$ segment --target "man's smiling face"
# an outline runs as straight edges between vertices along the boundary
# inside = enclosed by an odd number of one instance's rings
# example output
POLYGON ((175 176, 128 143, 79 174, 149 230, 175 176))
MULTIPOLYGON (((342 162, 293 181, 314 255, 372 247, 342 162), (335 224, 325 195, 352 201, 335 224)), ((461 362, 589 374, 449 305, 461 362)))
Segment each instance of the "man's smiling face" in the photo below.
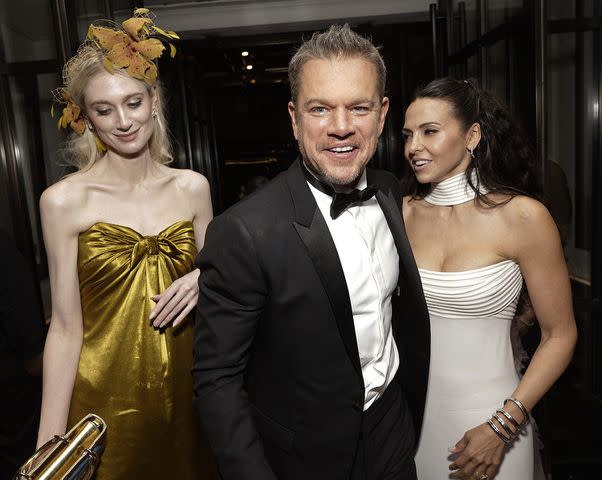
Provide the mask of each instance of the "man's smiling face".
POLYGON ((376 68, 371 63, 360 57, 349 58, 311 59, 303 65, 300 76, 300 86, 296 102, 290 102, 288 107, 295 137, 298 142, 301 154, 307 166, 335 187, 347 187, 354 186, 377 147, 378 138, 382 131, 388 107, 388 98, 379 98, 376 68))

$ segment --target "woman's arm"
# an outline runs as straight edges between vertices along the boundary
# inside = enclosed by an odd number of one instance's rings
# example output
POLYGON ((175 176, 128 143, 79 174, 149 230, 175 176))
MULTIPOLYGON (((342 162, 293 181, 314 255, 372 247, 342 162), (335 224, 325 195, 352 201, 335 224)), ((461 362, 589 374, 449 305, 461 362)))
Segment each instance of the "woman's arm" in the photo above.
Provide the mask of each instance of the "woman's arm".
MULTIPOLYGON (((541 340, 519 385, 512 395, 524 404, 527 410, 531 410, 555 382, 567 367, 572 356, 577 337, 577 333, 572 306, 572 298, 569 278, 558 231, 550 215, 543 205, 529 199, 520 199, 519 205, 518 228, 517 259, 525 280, 535 314, 541 330, 541 340)), ((520 411, 514 411, 520 419, 520 411)), ((517 408, 508 404, 509 409, 517 408)))
MULTIPOLYGON (((509 204, 506 229, 510 234, 507 241, 510 246, 509 257, 517 260, 525 280, 535 314, 541 328, 541 340, 525 374, 514 392, 508 392, 508 396, 518 400, 530 411, 557 380, 569 364, 577 338, 569 279, 557 228, 546 208, 535 200, 524 197, 517 197, 509 204)), ((489 479, 493 479, 504 456, 505 445, 488 424, 484 423, 468 431, 451 451, 459 456, 450 466, 451 470, 459 469, 455 473, 455 478, 469 478, 476 473, 486 473, 489 479)), ((520 423, 525 420, 524 415, 516 404, 510 401, 504 405, 504 410, 520 423)), ((500 398, 500 408, 505 399, 500 398)), ((499 425, 500 432, 505 430, 499 425)))
MULTIPOLYGON (((165 327, 172 321, 174 327, 181 323, 197 304, 198 296, 198 282, 199 272, 197 268, 173 282, 168 288, 161 293, 152 297, 156 304, 149 315, 154 327, 159 328, 165 327)), ((184 178, 182 184, 186 194, 188 204, 193 207, 193 223, 196 246, 199 252, 203 247, 206 229, 213 216, 209 184, 205 177, 192 171, 182 172, 184 178)))
POLYGON ((37 443, 38 447, 57 434, 63 434, 66 430, 69 407, 83 339, 83 328, 77 266, 78 244, 78 233, 73 211, 69 206, 74 204, 67 186, 58 184, 44 192, 40 201, 40 208, 43 231, 48 260, 52 305, 52 316, 44 350, 43 387, 41 417, 37 443))
POLYGON ((213 217, 213 213, 211 196, 209 183, 205 177, 197 173, 194 179, 191 183, 190 192, 192 204, 196 207, 193 221, 194 227, 197 250, 200 252, 204 244, 206 230, 209 223, 213 217))

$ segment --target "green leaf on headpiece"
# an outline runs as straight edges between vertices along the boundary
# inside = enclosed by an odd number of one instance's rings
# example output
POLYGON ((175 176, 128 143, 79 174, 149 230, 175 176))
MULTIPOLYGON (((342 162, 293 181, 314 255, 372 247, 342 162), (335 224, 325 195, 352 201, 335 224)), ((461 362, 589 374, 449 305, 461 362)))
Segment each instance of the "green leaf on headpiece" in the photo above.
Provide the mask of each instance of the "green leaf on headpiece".
POLYGON ((162 29, 159 27, 155 25, 153 25, 153 29, 160 34, 164 36, 168 36, 167 32, 166 32, 162 29))
POLYGON ((166 31, 157 26, 153 25, 153 29, 160 34, 170 39, 179 39, 179 37, 175 32, 171 31, 166 31))
POLYGON ((111 73, 114 71, 113 64, 107 57, 104 57, 103 60, 103 64, 108 72, 111 73))
POLYGON ((54 102, 51 106, 51 116, 54 117, 54 102))
POLYGON ((176 48, 173 44, 169 43, 170 49, 170 54, 171 58, 174 58, 176 54, 176 48))

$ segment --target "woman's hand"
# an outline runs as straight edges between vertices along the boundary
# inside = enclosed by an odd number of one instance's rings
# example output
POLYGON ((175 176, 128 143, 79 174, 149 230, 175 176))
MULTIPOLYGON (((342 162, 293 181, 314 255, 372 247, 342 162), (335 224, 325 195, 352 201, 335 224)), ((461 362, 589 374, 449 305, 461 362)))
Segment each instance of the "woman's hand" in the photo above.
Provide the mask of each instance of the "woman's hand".
POLYGON ((180 324, 193 309, 196 306, 198 298, 198 278, 200 273, 199 269, 196 269, 176 280, 166 289, 161 293, 153 296, 151 299, 157 303, 151 312, 149 318, 152 324, 156 328, 161 328, 165 327, 171 323, 174 327, 180 324))
POLYGON ((499 468, 505 452, 505 445, 488 424, 484 423, 466 432, 460 441, 454 447, 450 449, 451 453, 457 454, 457 458, 449 467, 450 470, 456 470, 452 476, 452 478, 477 480, 482 479, 492 480, 495 476, 499 468))

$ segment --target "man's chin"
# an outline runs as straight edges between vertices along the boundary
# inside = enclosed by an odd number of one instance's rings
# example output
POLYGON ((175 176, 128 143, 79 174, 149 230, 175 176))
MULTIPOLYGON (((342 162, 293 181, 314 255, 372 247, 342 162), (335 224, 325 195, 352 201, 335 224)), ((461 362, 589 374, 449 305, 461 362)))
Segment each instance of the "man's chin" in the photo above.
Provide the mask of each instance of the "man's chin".
POLYGON ((357 184, 364 170, 364 167, 360 168, 355 168, 351 171, 344 171, 336 172, 329 171, 325 173, 324 177, 328 183, 332 185, 336 189, 343 189, 354 188, 357 184))
POLYGON ((335 167, 325 168, 319 162, 311 161, 304 157, 303 161, 309 170, 313 172, 316 176, 331 185, 336 189, 344 190, 350 188, 354 188, 365 169, 365 165, 358 166, 357 164, 343 167, 335 167))

